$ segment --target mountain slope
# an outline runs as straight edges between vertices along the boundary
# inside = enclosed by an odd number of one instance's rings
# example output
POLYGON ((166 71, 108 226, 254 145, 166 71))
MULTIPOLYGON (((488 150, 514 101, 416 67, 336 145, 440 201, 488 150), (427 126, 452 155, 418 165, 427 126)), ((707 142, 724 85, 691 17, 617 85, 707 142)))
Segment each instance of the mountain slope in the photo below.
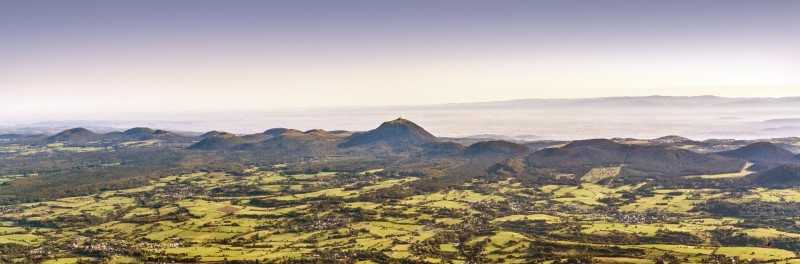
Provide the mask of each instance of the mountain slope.
POLYGON ((256 143, 264 141, 273 137, 273 136, 268 135, 263 133, 255 133, 257 134, 252 134, 241 136, 242 139, 247 143, 256 143))
POLYGON ((533 153, 526 158, 527 165, 534 167, 551 168, 563 171, 585 171, 589 168, 615 166, 623 166, 623 171, 629 175, 644 176, 669 176, 725 173, 739 171, 744 162, 716 155, 709 155, 697 153, 683 149, 670 147, 622 144, 606 139, 593 139, 572 142, 560 148, 554 148, 544 149, 533 153))
POLYGON ((156 131, 152 129, 147 127, 135 127, 122 132, 123 135, 130 136, 148 136, 154 133, 156 131))
POLYGON ((214 130, 207 132, 201 135, 197 136, 197 139, 202 140, 219 134, 224 132, 222 132, 214 130))
POLYGON ((233 134, 225 132, 222 132, 212 135, 211 135, 197 143, 190 146, 189 149, 214 150, 230 149, 243 144, 248 143, 243 139, 233 134))
POLYGON ((776 163, 792 162, 795 158, 795 154, 772 143, 768 142, 759 142, 744 146, 740 148, 728 151, 717 153, 720 155, 728 157, 742 159, 759 162, 776 163))
POLYGON ((318 156, 329 155, 337 151, 337 146, 347 137, 351 135, 348 133, 332 133, 322 130, 313 130, 305 132, 301 132, 297 130, 289 130, 281 134, 256 144, 249 144, 241 147, 250 150, 255 150, 268 153, 272 155, 291 156, 318 156))
POLYGON ((752 182, 757 185, 769 187, 792 187, 800 184, 800 165, 782 165, 760 173, 756 174, 752 176, 752 182))
POLYGON ((471 145, 464 149, 463 153, 470 156, 487 155, 509 155, 513 156, 516 155, 520 155, 529 152, 531 149, 523 145, 518 144, 511 142, 500 140, 495 140, 491 141, 485 141, 476 143, 471 145))
POLYGON ((83 142, 92 141, 101 139, 102 135, 91 131, 87 129, 83 128, 75 128, 71 129, 68 129, 48 138, 49 141, 60 141, 83 142))
POLYGON ((401 149, 433 142, 437 141, 436 137, 431 134, 417 124, 405 119, 398 118, 394 120, 382 123, 378 128, 365 132, 354 134, 348 138, 338 146, 345 148, 352 147, 370 147, 381 146, 390 147, 396 149, 401 149))
POLYGON ((271 128, 273 129, 269 129, 263 132, 263 134, 270 135, 268 136, 275 137, 281 135, 288 132, 300 132, 299 130, 286 128, 271 128))

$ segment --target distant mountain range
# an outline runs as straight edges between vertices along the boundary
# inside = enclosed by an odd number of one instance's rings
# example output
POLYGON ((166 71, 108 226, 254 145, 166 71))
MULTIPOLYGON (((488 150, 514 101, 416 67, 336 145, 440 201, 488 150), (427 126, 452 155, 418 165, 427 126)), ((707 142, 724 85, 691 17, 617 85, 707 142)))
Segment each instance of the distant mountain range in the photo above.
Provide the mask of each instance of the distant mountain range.
POLYGON ((0 134, 0 144, 41 146, 98 147, 105 149, 171 149, 183 155, 205 155, 209 157, 247 157, 271 161, 295 160, 324 161, 327 165, 334 159, 344 163, 365 160, 373 162, 389 161, 410 166, 438 166, 435 164, 462 164, 445 169, 445 174, 457 177, 466 173, 485 173, 489 175, 537 175, 557 180, 587 181, 609 183, 613 181, 636 183, 656 179, 678 182, 687 180, 684 176, 736 173, 747 170, 753 173, 741 179, 760 186, 780 186, 800 183, 797 166, 800 166, 800 138, 794 137, 763 140, 710 140, 698 141, 673 135, 649 139, 622 138, 563 141, 542 140, 538 141, 511 141, 494 139, 458 138, 437 137, 418 124, 404 118, 395 118, 367 131, 352 131, 313 129, 304 131, 286 128, 273 128, 259 133, 240 135, 227 132, 211 131, 197 135, 184 135, 165 130, 140 127, 105 133, 98 133, 85 128, 71 128, 52 135, 0 134), (599 169, 606 172, 593 172, 599 169))
POLYGON ((0 134, 53 134, 70 127, 85 127, 97 132, 108 132, 133 126, 161 127, 173 131, 207 131, 223 128, 235 134, 256 134, 265 127, 288 127, 304 130, 319 128, 330 130, 341 129, 352 131, 364 131, 372 128, 376 122, 402 116, 425 125, 426 129, 441 137, 505 140, 509 141, 554 140, 569 140, 599 138, 655 138, 672 134, 696 140, 715 138, 755 139, 800 136, 800 97, 774 98, 730 98, 711 96, 679 97, 662 96, 618 97, 575 99, 528 99, 507 101, 417 106, 349 107, 273 111, 269 112, 241 112, 206 114, 177 114, 163 113, 158 120, 148 121, 148 117, 127 115, 114 120, 98 120, 35 122, 0 128, 0 134))
POLYGON ((784 164, 800 164, 800 157, 789 149, 796 150, 800 145, 800 138, 782 138, 769 141, 727 140, 694 141, 680 136, 665 136, 650 140, 644 139, 622 138, 567 141, 532 141, 516 142, 492 139, 463 144, 475 139, 453 138, 439 138, 417 124, 406 119, 398 118, 383 123, 376 128, 364 132, 329 131, 318 129, 303 131, 285 128, 273 128, 260 133, 241 135, 226 132, 212 131, 196 136, 186 136, 164 130, 138 127, 119 132, 99 133, 83 128, 68 129, 51 136, 31 136, 15 134, 1 135, 0 139, 25 144, 47 144, 59 142, 67 146, 124 146, 139 142, 148 142, 157 146, 169 146, 199 151, 254 153, 269 157, 287 158, 332 157, 355 157, 397 155, 428 159, 479 159, 486 166, 497 163, 493 168, 511 171, 547 169, 562 173, 584 175, 592 168, 620 166, 620 174, 629 177, 661 177, 726 173, 738 171, 748 162, 759 164, 762 170, 784 164))

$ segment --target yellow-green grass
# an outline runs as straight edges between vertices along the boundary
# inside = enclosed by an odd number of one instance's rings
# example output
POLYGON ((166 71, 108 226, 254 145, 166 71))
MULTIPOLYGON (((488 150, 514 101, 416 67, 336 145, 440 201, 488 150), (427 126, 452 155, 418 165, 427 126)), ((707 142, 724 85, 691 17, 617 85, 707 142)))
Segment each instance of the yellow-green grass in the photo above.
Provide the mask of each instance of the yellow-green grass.
POLYGON ((467 209, 471 207, 467 204, 460 202, 443 200, 441 201, 436 201, 429 203, 423 205, 425 206, 442 208, 453 209, 467 209))
POLYGON ((684 190, 657 190, 654 196, 650 197, 641 197, 634 202, 620 207, 620 211, 636 211, 641 212, 652 209, 665 210, 677 213, 685 213, 693 208, 699 201, 721 197, 723 193, 716 193, 711 190, 684 190), (681 192, 684 194, 673 196, 667 195, 667 193, 676 191, 681 192), (694 193, 698 193, 700 195, 700 199, 691 198, 690 194, 694 193))
POLYGON ((491 243, 500 247, 504 247, 506 245, 511 241, 520 242, 530 240, 525 236, 515 232, 504 231, 500 231, 494 235, 489 238, 491 243))
POLYGON ((743 196, 742 199, 745 200, 750 199, 759 200, 767 202, 800 202, 800 190, 794 189, 774 189, 756 188, 758 189, 751 190, 748 194, 743 196))
POLYGON ((149 208, 134 208, 124 216, 123 215, 123 219, 128 219, 138 217, 153 215, 159 215, 159 211, 149 208))
POLYGON ((8 235, 0 235, 0 244, 9 244, 30 245, 37 245, 43 242, 44 238, 40 236, 32 234, 12 234, 8 235))
POLYGON ((621 171, 622 166, 617 166, 615 167, 606 167, 594 168, 592 169, 582 177, 579 179, 584 182, 596 183, 604 179, 616 177, 621 171))
POLYGON ((442 192, 424 195, 419 195, 410 197, 403 200, 403 204, 412 205, 416 205, 428 203, 435 201, 451 201, 467 203, 475 202, 496 201, 505 201, 504 197, 496 195, 490 195, 479 193, 469 190, 453 190, 446 192, 442 192))
POLYGON ((713 253, 717 254, 724 255, 732 257, 737 256, 741 259, 773 260, 781 260, 791 258, 795 258, 798 256, 796 254, 790 251, 786 250, 769 248, 747 247, 720 247, 713 253))
POLYGON ((353 203, 349 203, 345 204, 346 207, 355 208, 367 209, 374 210, 383 205, 379 203, 369 202, 351 202, 353 203))
POLYGON ((387 255, 393 258, 400 259, 407 259, 413 256, 412 255, 409 251, 410 249, 410 244, 400 244, 392 247, 391 246, 391 251, 387 253, 387 255))
POLYGON ((800 234, 794 233, 785 232, 770 228, 757 228, 753 229, 747 229, 740 231, 740 232, 752 237, 765 238, 785 237, 800 238, 800 234))
MULTIPOLYGON (((327 196, 351 198, 358 196, 362 192, 379 189, 388 188, 407 181, 415 180, 418 178, 412 177, 407 178, 383 181, 373 185, 365 187, 359 190, 345 190, 345 188, 333 188, 312 192, 288 195, 276 197, 273 199, 282 200, 297 200, 307 198, 311 198, 323 196, 327 196)), ((294 186, 295 190, 302 191, 304 187, 300 186, 294 186)))
POLYGON ((435 222, 438 223, 449 225, 453 225, 462 223, 464 221, 463 219, 447 218, 437 218, 436 217, 435 222))
POLYGON ((687 178, 699 178, 712 179, 733 178, 738 178, 749 175, 755 172, 749 170, 749 169, 753 164, 754 163, 747 162, 739 172, 729 173, 718 174, 708 175, 698 175, 684 176, 687 178))
POLYGON ((777 264, 800 264, 800 259, 789 259, 787 260, 777 261, 773 263, 777 264))
POLYGON ((372 169, 374 170, 369 170, 361 172, 359 172, 360 175, 364 175, 368 173, 375 173, 383 171, 385 169, 372 169))
POLYGON ((644 264, 655 263, 655 261, 647 259, 632 258, 622 257, 596 257, 592 258, 593 263, 604 264, 644 264))
POLYGON ((382 250, 391 247, 393 239, 388 238, 360 238, 355 240, 358 242, 353 247, 354 249, 371 250, 382 250))
POLYGON ((583 183, 578 186, 548 185, 541 187, 541 191, 552 196, 551 200, 573 205, 586 206, 602 206, 605 205, 597 200, 610 197, 620 197, 624 191, 629 191, 637 187, 625 185, 615 188, 611 188, 587 182, 588 183, 583 183))
MULTIPOLYGON (((204 261, 221 261, 225 259, 233 260, 259 259, 276 257, 279 255, 287 255, 285 254, 272 254, 274 253, 269 251, 219 245, 221 246, 195 246, 191 247, 169 248, 163 251, 172 254, 185 254, 190 257, 198 256, 204 261)), ((299 256, 301 252, 306 252, 309 250, 295 249, 298 254, 294 256, 299 256)))
POLYGON ((380 237, 394 236, 405 235, 412 231, 416 231, 422 227, 419 225, 403 225, 390 222, 374 221, 368 222, 360 222, 352 224, 351 227, 356 230, 365 229, 371 234, 380 237))
POLYGON ((21 233, 25 233, 27 232, 25 228, 19 227, 0 227, 0 235, 5 235, 21 233))
POLYGON ((725 226, 737 224, 743 221, 743 220, 735 218, 729 217, 725 217, 721 218, 703 218, 687 219, 680 222, 690 224, 702 225, 721 226, 725 226))
POLYGON ((530 214, 528 215, 513 215, 497 218, 491 221, 493 222, 516 221, 528 221, 541 220, 547 223, 557 223, 561 222, 561 217, 553 216, 545 214, 530 214))
POLYGON ((700 236, 705 236, 707 231, 716 229, 718 226, 708 225, 701 225, 684 223, 680 224, 635 224, 613 223, 592 223, 583 225, 582 233, 591 234, 601 234, 612 231, 643 235, 646 236, 655 236, 659 230, 664 231, 681 232, 688 233, 700 236))
POLYGON ((83 257, 81 258, 75 258, 72 257, 68 258, 62 258, 47 260, 42 262, 42 264, 69 264, 76 263, 79 261, 84 260, 82 261, 90 260, 94 260, 94 258, 83 257))

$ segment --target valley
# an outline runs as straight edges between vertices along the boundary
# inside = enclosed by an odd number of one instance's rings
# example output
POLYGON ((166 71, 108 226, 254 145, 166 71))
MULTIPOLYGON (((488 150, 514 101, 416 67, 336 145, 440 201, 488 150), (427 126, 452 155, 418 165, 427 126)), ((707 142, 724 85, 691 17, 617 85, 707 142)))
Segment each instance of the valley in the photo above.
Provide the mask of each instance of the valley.
POLYGON ((149 262, 206 263, 704 263, 800 263, 800 169, 800 158, 768 141, 746 142, 721 152, 698 153, 684 148, 690 141, 671 140, 682 147, 666 145, 663 140, 581 140, 564 143, 484 141, 467 146, 437 138, 409 120, 396 119, 367 132, 271 129, 260 135, 238 135, 214 131, 194 138, 148 128, 103 134, 75 128, 53 136, 19 136, 0 144, 0 263, 132 263, 149 262))

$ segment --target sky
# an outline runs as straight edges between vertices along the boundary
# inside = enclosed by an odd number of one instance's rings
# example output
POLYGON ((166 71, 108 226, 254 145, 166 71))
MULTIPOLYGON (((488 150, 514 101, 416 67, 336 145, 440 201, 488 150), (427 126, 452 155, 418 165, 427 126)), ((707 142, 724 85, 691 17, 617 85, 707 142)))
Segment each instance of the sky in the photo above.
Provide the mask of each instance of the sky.
POLYGON ((201 112, 351 106, 416 105, 507 100, 526 98, 570 98, 660 95, 713 95, 731 97, 773 97, 800 96, 800 1, 614 1, 304 1, 212 1, 202 0, 144 1, 76 1, 0 0, 0 119, 22 119, 35 117, 86 116, 101 113, 201 112))

